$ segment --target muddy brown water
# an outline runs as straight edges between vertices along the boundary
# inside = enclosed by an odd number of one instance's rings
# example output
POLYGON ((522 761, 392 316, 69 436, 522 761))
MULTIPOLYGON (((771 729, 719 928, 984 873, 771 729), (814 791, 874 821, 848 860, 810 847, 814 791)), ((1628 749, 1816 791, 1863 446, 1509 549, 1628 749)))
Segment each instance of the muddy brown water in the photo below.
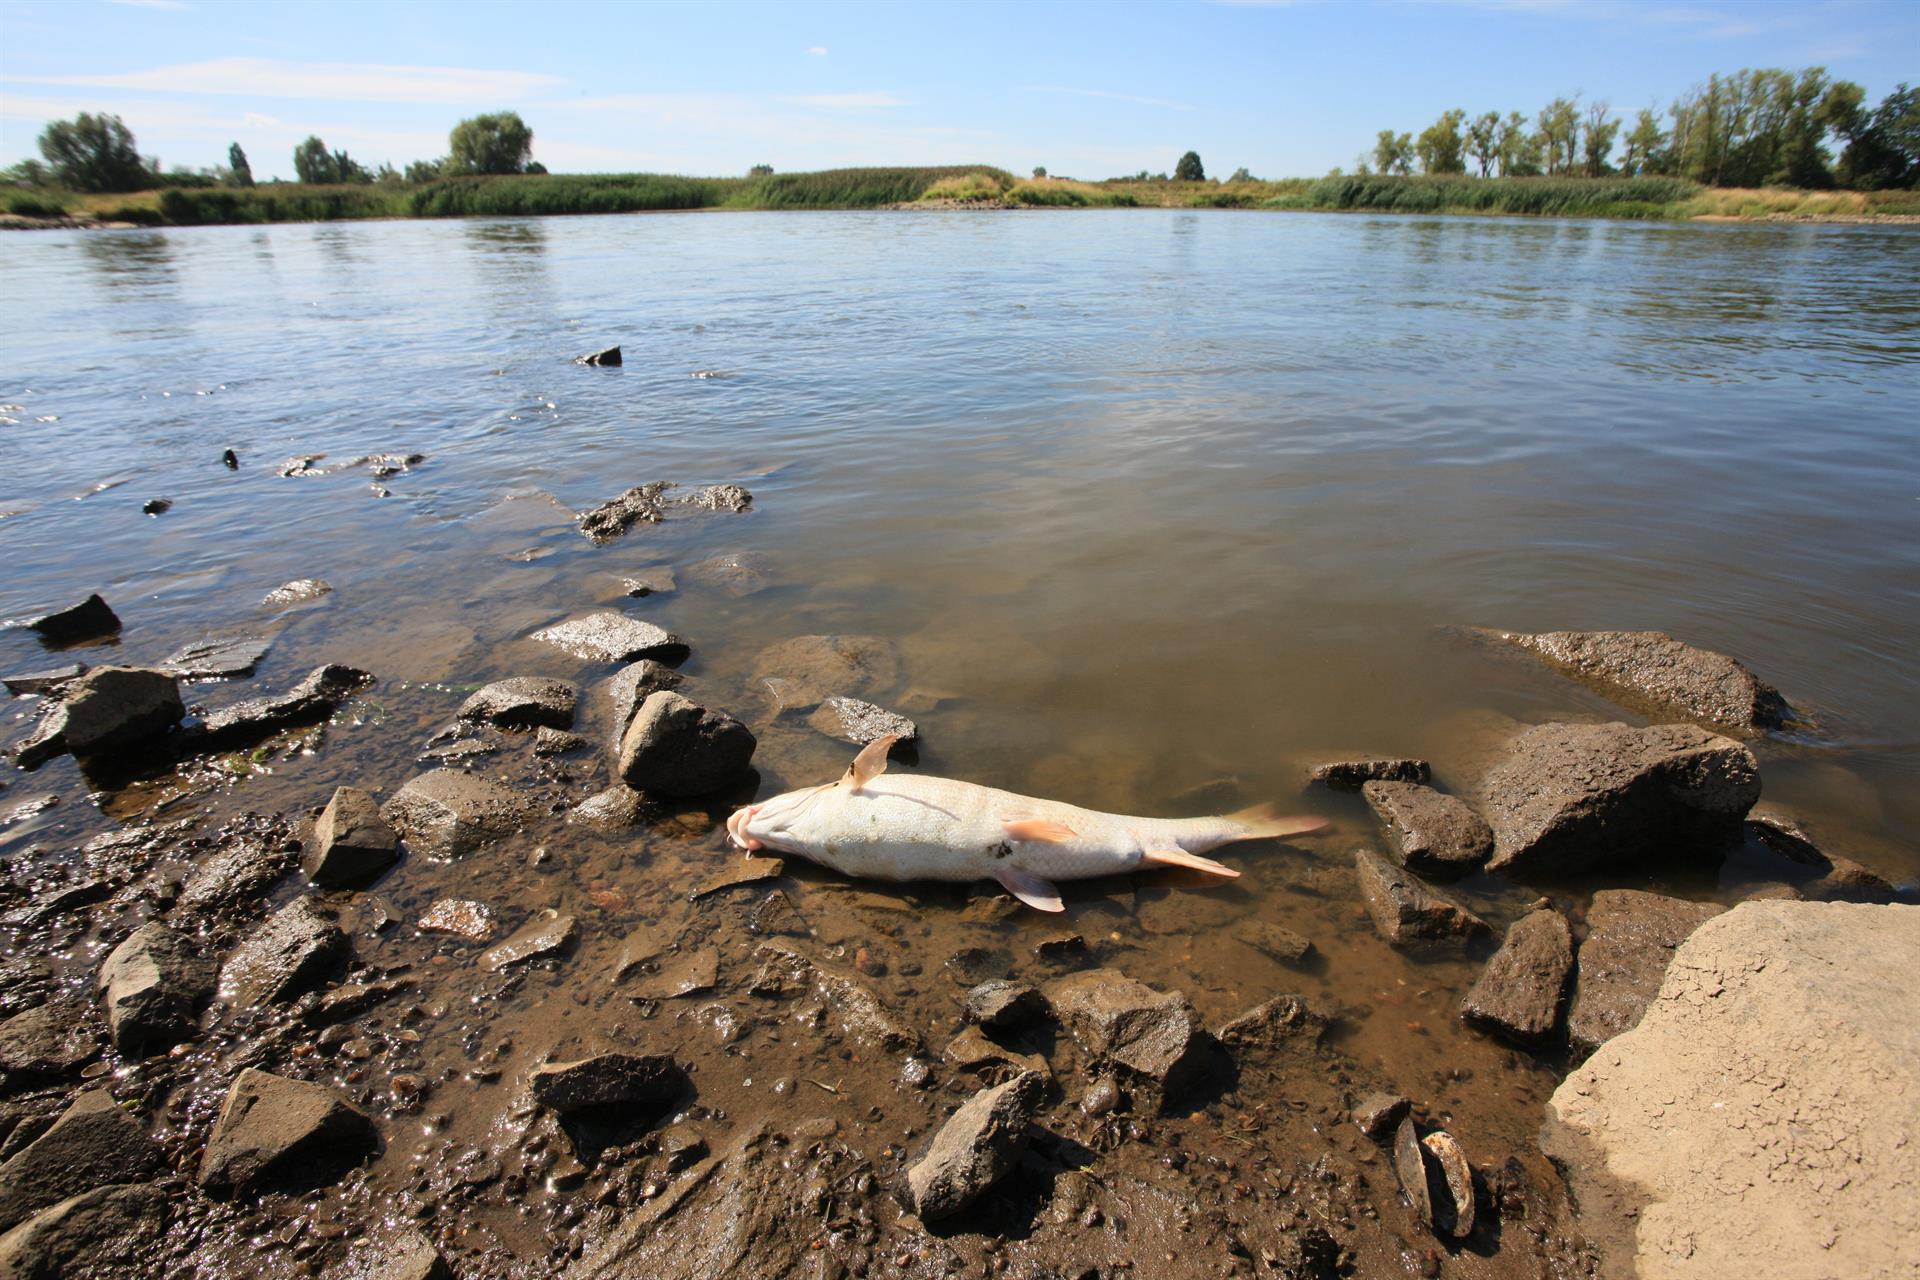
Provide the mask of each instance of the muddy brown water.
MULTIPOLYGON (((275 643, 253 680, 188 690, 207 705, 290 684, 323 660, 364 666, 380 680, 325 730, 205 767, 96 792, 67 760, 6 777, 0 812, 44 793, 61 803, 0 828, 0 856, 20 891, 65 883, 83 841, 125 823, 310 814, 343 782, 391 795, 470 689, 502 675, 554 675, 587 690, 611 671, 526 639, 539 626, 598 607, 628 611, 687 638, 691 688, 754 726, 760 795, 832 777, 854 750, 775 715, 751 676, 759 651, 794 634, 876 634, 899 643, 903 673, 875 702, 929 692, 917 767, 1117 811, 1198 812, 1272 799, 1335 819, 1330 835, 1234 853, 1244 878, 1226 886, 1167 875, 1070 885, 1066 918, 995 910, 985 889, 850 884, 791 862, 782 879, 824 963, 849 973, 860 948, 886 969, 868 982, 927 1039, 935 1084, 902 1084, 898 1063, 754 1002, 750 888, 691 904, 686 893, 724 859, 720 801, 614 836, 563 823, 555 811, 605 785, 604 709, 583 697, 587 752, 539 761, 520 736, 471 766, 527 791, 541 811, 522 831, 454 864, 410 857, 364 896, 335 898, 361 964, 417 983, 328 1044, 273 1019, 223 1015, 175 1059, 112 1065, 120 1093, 144 1099, 183 1170, 241 1060, 332 1082, 385 1116, 386 1153, 284 1228, 288 1207, 218 1212, 203 1227, 210 1272, 318 1267, 368 1224, 410 1217, 438 1230, 461 1275, 534 1274, 610 1230, 655 1174, 651 1152, 569 1174, 570 1145, 515 1092, 533 1064, 611 1046, 665 1047, 691 1064, 700 1092, 682 1120, 718 1150, 745 1125, 833 1118, 879 1182, 971 1080, 938 1060, 959 1025, 948 956, 982 946, 1033 980, 1059 972, 1032 949, 1063 930, 1084 936, 1094 961, 1188 995, 1210 1026, 1283 992, 1337 1018, 1331 1040, 1352 1078, 1284 1081, 1164 1121, 1197 1153, 1194 1170, 1169 1166, 1164 1130, 1106 1152, 1096 1166, 1203 1206, 1194 1274, 1227 1266, 1231 1191, 1194 1192, 1203 1159, 1334 1160, 1373 1210, 1348 1241, 1369 1267, 1528 1275, 1577 1251, 1507 1246, 1435 1255, 1336 1106, 1360 1085, 1389 1084, 1419 1101, 1488 1169, 1516 1158, 1551 1198, 1534 1135, 1564 1061, 1521 1054, 1461 1028, 1456 1009, 1485 952, 1404 956, 1374 936, 1351 889, 1351 851, 1379 840, 1359 800, 1301 788, 1309 764, 1362 751, 1424 756, 1463 790, 1516 722, 1636 717, 1540 668, 1460 643, 1447 626, 1655 628, 1740 656, 1818 720, 1822 733, 1758 742, 1767 796, 1839 851, 1904 882, 1920 878, 1919 596, 1920 234, 1901 228, 1672 226, 1155 212, 1134 214, 669 216, 17 235, 0 248, 12 303, 0 348, 0 616, 16 618, 99 590, 127 623, 116 643, 73 651, 83 661, 151 662, 208 632, 262 631, 275 643), (416 932, 427 903, 448 895, 487 901, 506 932, 550 907, 580 918, 574 954, 510 977, 478 968, 478 947, 416 932), (750 513, 678 517, 593 547, 571 514, 652 479, 746 485, 750 513), (720 956, 715 990, 649 1005, 606 980, 623 938, 637 929, 720 956), (411 471, 281 477, 289 456, 421 452, 411 471), (1315 962, 1288 968, 1242 941, 1262 921, 1312 937, 1315 962), (260 604, 271 587, 321 577, 333 593, 284 612, 260 604), (676 591, 629 599, 621 573, 672 565, 676 591), (623 368, 575 368, 568 356, 621 342, 623 368), (1295 1108, 1302 1129, 1243 1121, 1255 1108, 1295 1108), (426 1082, 420 1104, 396 1100, 394 1075, 426 1082)), ((982 1252, 983 1224, 927 1242, 880 1216, 860 1265, 892 1270, 1066 1267, 1048 1209, 1012 1204, 1012 1252, 982 1252)), ((153 901, 136 890, 13 938, 76 989, 153 901)), ((1790 870, 1754 847, 1709 865, 1606 881, 1728 902, 1790 870)), ((1501 928, 1540 891, 1479 876, 1460 893, 1501 928)), ((63 660, 20 629, 0 645, 7 671, 63 660)), ((1069 1043, 1049 1045, 1068 1100, 1086 1088, 1069 1043)), ((1576 915, 1593 884, 1545 887, 1576 915)), ((8 742, 25 732, 31 699, 6 707, 8 742)), ((1080 1143, 1106 1131, 1083 1119, 1059 1127, 1080 1143)))

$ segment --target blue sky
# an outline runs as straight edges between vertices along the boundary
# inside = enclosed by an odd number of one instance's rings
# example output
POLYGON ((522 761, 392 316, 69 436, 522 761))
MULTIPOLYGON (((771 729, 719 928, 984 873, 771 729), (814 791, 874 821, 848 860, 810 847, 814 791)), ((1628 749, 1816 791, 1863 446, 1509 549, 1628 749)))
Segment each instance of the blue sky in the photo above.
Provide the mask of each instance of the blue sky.
POLYGON ((1182 150, 1197 148, 1213 174, 1245 166, 1259 176, 1314 175, 1352 162, 1384 126, 1416 132, 1446 108, 1535 112, 1552 97, 1579 91, 1629 117, 1641 106, 1664 106, 1711 71, 1821 64, 1880 98, 1900 81, 1920 81, 1920 3, 1873 0, 1388 0, 1087 3, 656 3, 231 0, 0 0, 0 165, 32 155, 45 122, 90 109, 121 114, 145 153, 191 167, 224 163, 229 141, 241 141, 258 177, 292 176, 291 149, 312 132, 371 166, 441 156, 452 124, 481 110, 517 109, 535 131, 535 157, 556 171, 740 172, 761 161, 784 171, 854 164, 985 162, 1092 178, 1171 167, 1182 150))

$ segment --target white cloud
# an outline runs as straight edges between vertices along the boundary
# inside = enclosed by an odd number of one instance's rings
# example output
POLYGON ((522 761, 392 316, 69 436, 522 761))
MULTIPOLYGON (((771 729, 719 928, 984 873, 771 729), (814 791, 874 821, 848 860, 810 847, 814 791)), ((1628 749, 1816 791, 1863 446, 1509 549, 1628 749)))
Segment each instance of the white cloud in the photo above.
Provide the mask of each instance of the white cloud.
POLYGON ((826 46, 817 45, 809 48, 806 51, 809 55, 822 57, 827 56, 828 50, 826 46))
POLYGON ((1192 105, 1169 100, 1100 90, 1083 89, 1060 86, 1033 86, 1031 91, 1122 101, 1182 111, 1191 111, 1195 109, 1192 105))
POLYGON ((9 76, 25 83, 183 93, 232 95, 311 100, 464 104, 507 102, 546 91, 562 82, 557 77, 527 72, 485 69, 340 63, 305 63, 235 57, 111 75, 46 76, 9 76))
POLYGON ((880 108, 912 105, 908 101, 886 92, 854 93, 792 96, 780 98, 784 102, 804 106, 835 108, 880 108))

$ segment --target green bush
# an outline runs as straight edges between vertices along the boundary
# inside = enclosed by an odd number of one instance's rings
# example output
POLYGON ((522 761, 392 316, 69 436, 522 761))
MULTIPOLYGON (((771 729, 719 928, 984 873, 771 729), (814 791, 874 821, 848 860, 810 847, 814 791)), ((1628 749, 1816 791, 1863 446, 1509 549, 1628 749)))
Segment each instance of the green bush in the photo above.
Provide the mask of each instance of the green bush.
POLYGON ((33 218, 57 218, 64 217, 66 212, 62 205, 28 194, 15 194, 10 197, 8 204, 8 212, 18 216, 33 218))

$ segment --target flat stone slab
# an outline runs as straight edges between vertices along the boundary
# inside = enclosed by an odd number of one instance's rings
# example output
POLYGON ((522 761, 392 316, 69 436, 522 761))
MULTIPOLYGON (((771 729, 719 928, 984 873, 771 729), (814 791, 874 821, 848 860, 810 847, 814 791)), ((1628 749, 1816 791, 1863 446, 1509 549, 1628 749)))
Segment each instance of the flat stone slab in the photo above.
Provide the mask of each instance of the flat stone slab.
POLYGON ((483 968, 494 971, 539 959, 563 954, 573 946, 580 932, 574 916, 549 913, 543 918, 533 921, 482 954, 480 961, 483 968))
POLYGON ((1490 826, 1461 799, 1416 783, 1373 780, 1362 785, 1361 792, 1393 842, 1402 861, 1412 872, 1438 879, 1453 879, 1467 874, 1484 864, 1494 853, 1494 837, 1490 826))
POLYGON ((754 884, 780 876, 784 869, 784 861, 776 857, 749 856, 731 859, 689 893, 690 900, 697 900, 736 887, 754 884))
POLYGON ((532 728, 543 726, 564 730, 573 725, 577 695, 573 686, 564 681, 539 677, 512 677, 491 683, 472 694, 458 710, 457 717, 462 720, 487 722, 505 728, 532 728))
POLYGON ((534 1069, 528 1083, 534 1102, 564 1114, 595 1107, 654 1103, 674 1098, 687 1086, 685 1070, 669 1056, 610 1052, 579 1060, 547 1064, 534 1069))
POLYGON ((184 679, 228 679, 250 676, 272 647, 271 638, 242 635, 206 639, 184 646, 165 659, 160 667, 184 679))
POLYGON ((823 700, 807 720, 809 725, 826 736, 861 745, 892 735, 904 742, 917 738, 917 727, 913 721, 868 702, 835 694, 823 700))
POLYGON ((247 1068, 234 1081, 207 1143, 197 1180, 212 1195, 250 1195, 265 1189, 303 1190, 330 1183, 342 1170, 358 1163, 379 1144, 374 1121, 325 1087, 247 1068))
POLYGON ((1410 873, 1367 849, 1355 853, 1356 877, 1365 906, 1380 936, 1398 947, 1425 941, 1466 939, 1488 931, 1486 923, 1461 904, 1435 890, 1410 873))
POLYGON ((1549 1040, 1558 1024, 1559 1015, 1574 960, 1572 934, 1565 917, 1550 908, 1529 912, 1509 928, 1503 943, 1462 1002, 1462 1015, 1468 1023, 1523 1045, 1539 1045, 1549 1040))
POLYGON ((350 950, 349 939, 334 921, 321 914, 310 899, 298 898, 268 918, 243 940, 223 965, 219 987, 226 1001, 245 1008, 287 1002, 319 986, 344 962, 350 950))
POLYGON ((495 912, 486 904, 471 900, 442 898, 431 903, 418 922, 418 928, 425 933, 453 936, 471 942, 485 942, 491 938, 496 928, 495 912))
POLYGON ((1745 903, 1702 924, 1678 949, 1639 1025, 1609 1041, 1561 1083, 1550 1101, 1542 1146, 1567 1172, 1583 1233, 1602 1247, 1607 1274, 1635 1272, 1645 1280, 1704 1280, 1744 1276, 1783 1280, 1911 1276, 1920 1246, 1920 1016, 1915 1015, 1914 974, 1920 971, 1920 911, 1912 907, 1767 901, 1745 903), (1630 1203, 1615 1198, 1622 1183, 1635 1189, 1630 1203))
POLYGON ((329 663, 313 670, 297 684, 282 694, 251 699, 207 712, 202 719, 201 731, 206 748, 218 748, 247 742, 284 729, 318 723, 330 718, 343 702, 374 683, 373 674, 349 666, 329 663))
POLYGON ((677 636, 654 624, 608 610, 567 620, 533 632, 531 638, 550 644, 584 660, 607 663, 628 663, 647 658, 673 663, 684 661, 690 654, 690 647, 677 636))
POLYGON ((1703 923, 1726 910, 1718 904, 1694 902, 1635 890, 1605 890, 1594 893, 1587 917, 1587 935, 1580 948, 1575 989, 1567 1020, 1570 1039, 1577 1052, 1587 1052, 1636 1025, 1659 988, 1676 949, 1703 923))
POLYGON ((1763 681, 1731 656, 1689 645, 1659 631, 1559 631, 1546 633, 1497 633, 1502 640, 1531 652, 1556 669, 1627 706, 1662 716, 1672 715, 1745 734, 1780 728, 1792 718, 1792 711, 1778 689, 1763 681))

